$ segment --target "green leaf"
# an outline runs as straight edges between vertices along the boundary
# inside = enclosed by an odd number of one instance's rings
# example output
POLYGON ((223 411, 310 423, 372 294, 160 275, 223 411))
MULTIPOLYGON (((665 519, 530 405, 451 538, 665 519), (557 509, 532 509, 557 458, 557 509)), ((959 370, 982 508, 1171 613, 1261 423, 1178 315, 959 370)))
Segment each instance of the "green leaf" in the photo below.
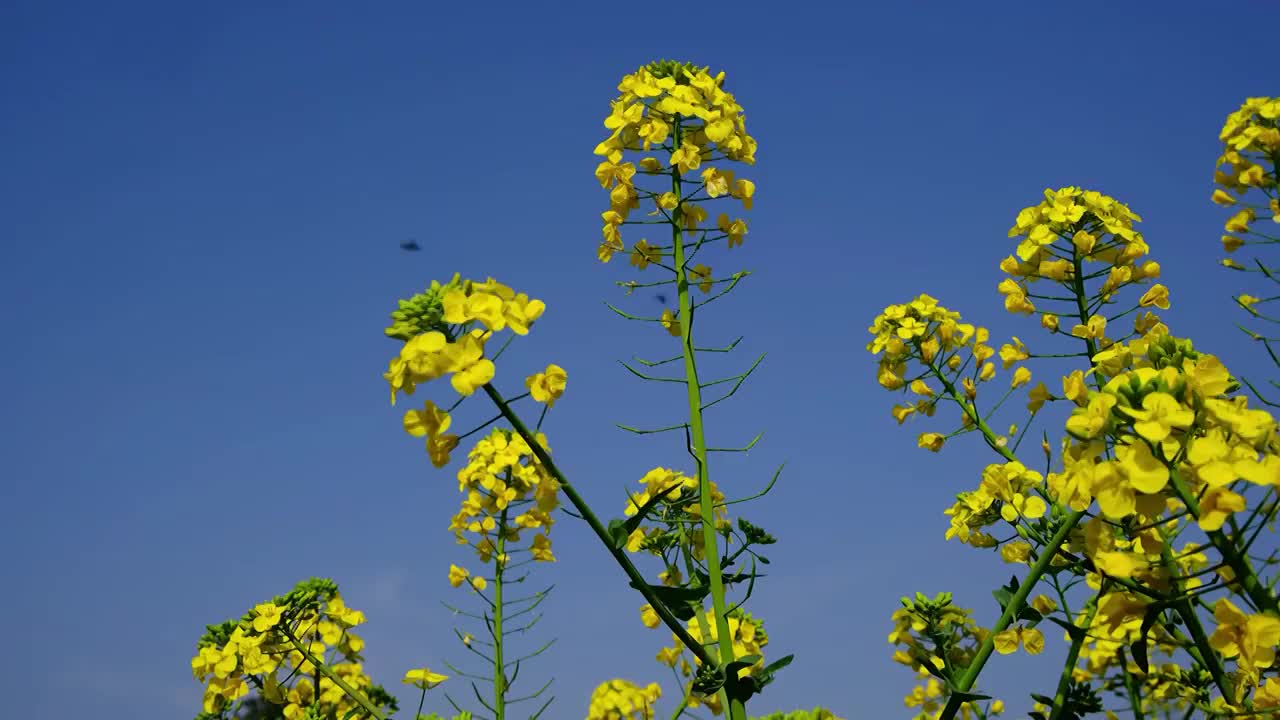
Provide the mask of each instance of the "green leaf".
POLYGON ((1150 629, 1161 617, 1168 604, 1161 602, 1155 602, 1146 608, 1140 630, 1139 638, 1129 646, 1135 662, 1145 675, 1149 672, 1148 644, 1147 640, 1150 629))
POLYGON ((1019 582, 1017 576, 1012 576, 1008 584, 992 592, 1003 614, 1012 598, 1012 595, 1018 591, 1019 587, 1019 582))
POLYGON ((1043 619, 1043 615, 1034 608, 1028 605, 1023 607, 1016 615, 1016 619, 1021 622, 1027 623, 1027 627, 1033 627, 1043 619))
MULTIPOLYGON (((693 618, 702 607, 702 602, 709 593, 709 587, 671 587, 660 585, 648 584, 647 587, 657 598, 676 618, 686 621, 693 618)), ((630 582, 631 586, 636 589, 642 588, 634 582, 630 582)))
POLYGON ((971 692, 953 691, 951 694, 952 697, 957 698, 962 702, 973 702, 983 700, 990 699, 990 696, 980 694, 971 692))
POLYGON ((1076 640, 1077 636, 1085 634, 1086 630, 1066 622, 1056 617, 1051 616, 1044 619, 1046 619, 1058 625, 1064 629, 1071 638, 1073 642, 1076 640))

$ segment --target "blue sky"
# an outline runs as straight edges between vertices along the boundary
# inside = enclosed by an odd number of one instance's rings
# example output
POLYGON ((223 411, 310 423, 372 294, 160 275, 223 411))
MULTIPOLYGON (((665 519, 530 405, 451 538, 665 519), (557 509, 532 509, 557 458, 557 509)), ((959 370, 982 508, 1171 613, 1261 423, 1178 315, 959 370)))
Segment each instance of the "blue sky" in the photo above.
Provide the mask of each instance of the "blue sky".
MULTIPOLYGON (((611 423, 656 424, 679 416, 681 400, 632 379, 615 361, 674 349, 669 337, 608 313, 626 264, 601 267, 593 257, 606 197, 592 176, 594 148, 619 77, 651 59, 674 56, 725 70, 758 141, 757 202, 745 248, 716 265, 755 273, 699 326, 709 343, 746 335, 728 370, 770 352, 751 384, 708 418, 710 443, 731 446, 766 431, 749 457, 717 458, 717 481, 735 494, 753 492, 786 460, 779 488, 745 514, 782 538, 751 608, 768 623, 771 656, 795 652, 799 659, 754 706, 758 712, 824 703, 850 718, 900 717, 911 676, 889 661, 888 617, 902 593, 951 589, 986 622, 996 610, 988 590, 1013 572, 995 557, 943 542, 942 510, 990 458, 968 441, 937 457, 914 448, 918 427, 896 428, 864 347, 869 320, 886 305, 927 291, 1004 337, 1044 340, 1032 321, 1006 316, 995 288, 1012 218, 1049 186, 1086 185, 1130 203, 1172 290, 1171 326, 1243 371, 1263 366, 1229 323, 1237 277, 1215 266, 1223 212, 1208 202, 1220 123, 1247 95, 1274 94, 1274 47, 1249 34, 1280 19, 1273 4, 1243 2, 1229 13, 1205 3, 1101 4, 785 3, 702 4, 674 14, 664 5, 449 3, 51 3, 14 0, 0 9, 0 207, 5 255, 0 265, 0 371, 7 380, 0 427, 7 576, 0 611, 10 627, 0 683, 13 717, 173 718, 195 714, 201 693, 187 666, 200 630, 314 574, 336 578, 351 605, 367 611, 368 671, 393 689, 406 668, 463 659, 441 601, 466 602, 445 583, 448 564, 462 559, 444 527, 458 500, 452 474, 432 470, 418 441, 404 436, 380 375, 395 344, 380 335, 394 300, 452 272, 497 278, 548 302, 548 313, 498 370, 505 389, 550 361, 569 370, 569 389, 546 425, 558 461, 605 516, 618 514, 623 490, 654 465, 683 466, 678 440, 627 435, 611 423), (426 252, 405 255, 396 243, 412 236, 426 252)), ((651 657, 669 636, 640 626, 637 598, 584 529, 567 517, 555 528, 559 563, 539 575, 558 586, 537 638, 560 638, 536 677, 556 676, 554 718, 583 717, 590 688, 609 677, 667 680, 651 657)), ((1046 664, 995 658, 990 678, 1048 689, 1062 646, 1052 637, 1046 664)), ((1025 708, 1025 692, 1007 692, 1012 708, 1025 708)))

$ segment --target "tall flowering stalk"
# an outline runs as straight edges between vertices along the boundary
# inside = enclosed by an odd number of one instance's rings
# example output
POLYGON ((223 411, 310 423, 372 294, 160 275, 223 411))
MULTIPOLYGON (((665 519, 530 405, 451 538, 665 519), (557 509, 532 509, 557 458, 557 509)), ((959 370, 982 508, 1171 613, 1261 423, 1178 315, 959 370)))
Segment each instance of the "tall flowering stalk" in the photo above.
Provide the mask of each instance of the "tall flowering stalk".
POLYGON ((990 629, 979 626, 945 594, 904 599, 889 640, 899 647, 894 659, 915 669, 926 682, 905 699, 921 718, 986 717, 1003 712, 1003 702, 973 692, 991 653, 1043 652, 1046 638, 1036 626, 1046 620, 1063 627, 1068 645, 1059 681, 1049 694, 1034 694, 1036 719, 1061 720, 1103 711, 1107 692, 1137 718, 1193 713, 1256 713, 1280 708, 1280 681, 1273 678, 1280 625, 1272 583, 1260 582, 1259 570, 1278 561, 1251 553, 1258 534, 1274 514, 1280 482, 1280 446, 1271 414, 1249 407, 1235 380, 1218 359, 1175 337, 1151 310, 1169 308, 1169 292, 1155 281, 1160 273, 1128 207, 1097 192, 1066 188, 1045 191, 1045 201, 1022 210, 1009 234, 1017 248, 1000 266, 1008 277, 999 284, 1009 313, 1039 316, 1041 329, 1071 344, 1038 354, 1017 338, 995 350, 987 330, 967 323, 927 295, 888 308, 872 323, 869 350, 880 357, 878 380, 886 389, 911 393, 916 399, 892 409, 899 424, 914 416, 934 416, 939 404, 957 407, 960 423, 952 433, 923 432, 917 444, 937 453, 954 436, 977 432, 1000 460, 984 469, 978 489, 961 492, 950 510, 946 538, 998 552, 1005 563, 1028 565, 1027 573, 995 591, 1001 615, 990 629), (1060 446, 1041 443, 1045 471, 1036 472, 1030 459, 1018 454, 1022 441, 1046 404, 1059 402, 1070 408, 1060 446), (1028 418, 1003 434, 995 429, 995 414, 1014 390, 1026 386, 1028 418), (1081 365, 1062 378, 1060 396, 1041 383, 1030 386, 1032 360, 1081 365), (984 402, 998 364, 1013 373, 1007 390, 984 402), (1133 289, 1144 289, 1136 300, 1123 300, 1133 289), (1116 330, 1131 315, 1131 329, 1116 330))
MULTIPOLYGON (((538 700, 550 686, 551 680, 526 696, 512 697, 511 692, 525 662, 544 653, 553 640, 518 658, 509 655, 508 636, 527 633, 542 617, 537 610, 551 589, 513 598, 508 592, 528 580, 532 573, 521 570, 532 563, 555 561, 548 533, 554 521, 550 514, 559 504, 555 481, 537 463, 521 436, 496 428, 472 447, 467 465, 458 472, 460 490, 466 493, 460 509, 449 524, 458 543, 469 547, 481 563, 491 568, 487 576, 474 574, 457 564, 449 567, 449 583, 456 588, 465 585, 485 604, 480 616, 446 604, 453 613, 481 621, 487 640, 454 630, 465 649, 485 661, 492 672, 487 679, 447 665, 455 674, 470 678, 474 697, 498 720, 506 716, 507 708, 521 702, 538 700), (488 680, 492 686, 489 700, 485 700, 475 680, 488 680)), ((530 717, 539 718, 554 698, 544 701, 530 717)), ((533 379, 545 382, 547 375, 557 376, 555 365, 533 379)), ((446 697, 455 709, 461 711, 458 702, 446 692, 446 697)))
POLYGON ((191 661, 192 674, 205 685, 203 711, 196 720, 222 720, 238 716, 242 709, 253 707, 275 708, 288 720, 311 718, 326 720, 358 715, 383 720, 398 708, 396 700, 363 672, 364 640, 351 629, 365 622, 365 614, 346 605, 332 580, 314 579, 300 583, 291 591, 256 606, 240 618, 208 626, 191 661))
MULTIPOLYGON (((1280 97, 1256 97, 1249 99, 1226 119, 1219 138, 1224 147, 1214 177, 1213 202, 1230 209, 1232 213, 1225 224, 1221 242, 1225 251, 1232 256, 1244 247, 1258 251, 1280 242, 1280 97)), ((1230 256, 1221 261, 1225 267, 1249 274, 1268 290, 1251 290, 1260 294, 1241 293, 1233 299, 1255 319, 1274 325, 1280 318, 1268 313, 1267 306, 1280 300, 1275 288, 1280 287, 1280 268, 1270 265, 1260 254, 1242 262, 1230 256)), ((1266 333, 1242 328, 1251 339, 1263 345, 1271 360, 1279 367, 1280 360, 1273 345, 1280 339, 1266 333)), ((1280 382, 1270 380, 1271 389, 1264 393, 1243 378, 1258 399, 1271 407, 1280 406, 1273 394, 1280 386, 1280 382)))
MULTIPOLYGON (((664 277, 654 282, 619 282, 629 293, 638 288, 674 288, 675 309, 667 306, 659 317, 640 317, 609 306, 625 319, 655 324, 680 341, 680 355, 660 360, 639 362, 649 368, 678 363, 683 372, 675 376, 657 376, 624 363, 628 370, 645 381, 684 385, 688 419, 668 427, 652 430, 625 429, 638 433, 683 432, 694 467, 692 478, 659 466, 641 481, 645 487, 629 504, 625 540, 630 551, 646 550, 663 559, 661 581, 683 605, 682 618, 689 620, 688 634, 715 649, 728 674, 704 672, 686 688, 686 704, 711 703, 714 711, 726 709, 731 719, 745 718, 745 700, 770 679, 773 670, 763 665, 762 642, 754 641, 757 624, 727 599, 728 585, 747 582, 747 596, 756 577, 754 546, 773 542, 773 538, 743 520, 736 532, 724 509, 727 503, 711 477, 709 452, 736 449, 707 447, 704 412, 733 394, 761 361, 737 376, 708 381, 699 374, 699 354, 734 349, 699 347, 693 338, 698 310, 732 291, 748 272, 717 277, 709 265, 694 261, 720 243, 729 250, 742 245, 749 226, 725 204, 736 200, 744 210, 752 208, 756 185, 729 169, 729 163, 755 164, 756 141, 746 132, 742 108, 723 87, 724 75, 686 64, 660 60, 624 77, 604 126, 612 132, 594 151, 604 158, 594 174, 610 195, 597 256, 603 263, 629 248, 630 265, 640 272, 652 268, 664 277), (623 241, 624 226, 668 233, 669 243, 645 238, 623 241), (731 573, 727 567, 747 552, 752 568, 731 573), (732 383, 729 390, 711 401, 704 397, 704 390, 732 383), (643 220, 631 220, 631 213, 645 205, 652 209, 643 220), (736 541, 740 547, 730 555, 730 546, 736 541), (641 155, 635 162, 625 159, 631 154, 641 155), (710 609, 704 612, 704 599, 710 599, 710 609), (707 221, 720 208, 713 225, 707 221)), ((674 667, 682 638, 676 635, 676 647, 659 654, 660 660, 674 667)), ((651 605, 641 609, 646 624, 656 628, 660 620, 651 605)))
MULTIPOLYGON (((511 397, 498 390, 499 362, 513 338, 527 335, 546 310, 545 304, 495 280, 453 278, 400 301, 385 334, 401 343, 384 374, 393 403, 435 381, 446 381, 456 400, 428 399, 403 415, 404 431, 423 440, 431 465, 444 469, 463 440, 479 435, 457 477, 464 500, 449 525, 459 543, 471 548, 487 572, 451 565, 448 579, 454 587, 468 586, 487 606, 483 614, 470 616, 483 622, 490 640, 458 632, 464 645, 491 664, 492 676, 474 676, 450 666, 458 675, 492 682, 491 703, 473 682, 474 695, 497 720, 522 698, 507 696, 523 661, 543 651, 512 660, 504 639, 531 627, 512 622, 535 611, 547 592, 511 599, 506 592, 527 577, 513 574, 525 563, 554 561, 549 533, 562 498, 590 528, 642 598, 641 622, 670 629, 674 644, 656 655, 683 686, 673 719, 702 704, 734 720, 746 720, 745 702, 765 687, 793 656, 764 663, 764 648, 770 643, 762 622, 743 609, 766 558, 758 551, 776 538, 742 517, 730 518, 727 506, 765 495, 777 480, 781 467, 757 494, 729 500, 712 479, 708 460, 712 452, 746 452, 760 437, 738 448, 708 447, 704 412, 732 396, 764 358, 735 376, 702 381, 698 361, 701 353, 729 353, 737 346, 698 347, 693 332, 698 310, 732 291, 748 272, 719 277, 697 257, 723 240, 730 250, 743 244, 747 221, 723 211, 711 226, 708 208, 732 200, 751 210, 755 186, 729 169, 728 162, 754 163, 756 143, 745 131, 741 107, 704 68, 666 61, 653 63, 624 78, 606 126, 614 132, 596 148, 605 158, 595 174, 611 196, 598 257, 605 262, 622 249, 622 226, 651 224, 670 234, 670 244, 632 243, 629 261, 640 271, 654 265, 670 275, 657 283, 622 282, 629 294, 639 287, 672 286, 676 303, 658 317, 642 318, 613 309, 624 317, 656 324, 681 342, 680 354, 662 361, 637 361, 650 368, 679 363, 679 377, 655 377, 628 365, 642 379, 685 385, 685 420, 670 427, 638 433, 683 431, 694 472, 658 467, 646 474, 620 518, 603 523, 552 459, 542 423, 567 386, 567 371, 553 363, 522 379, 524 392, 511 397), (459 433, 454 412, 475 394, 488 398, 498 413, 459 433), (632 557, 641 552, 662 562, 655 583, 646 578, 632 557), (536 423, 527 422, 515 409, 526 398, 540 406, 536 423), (653 204, 652 221, 627 220, 642 201, 653 204), (649 153, 636 164, 622 159, 634 152, 649 153), (710 388, 728 388, 714 399, 703 394, 710 388), (731 605, 730 592, 742 592, 731 605)), ((311 651, 321 651, 306 634, 285 634, 298 656, 289 662, 315 672, 341 691, 323 687, 319 705, 303 697, 288 718, 322 718, 345 709, 344 719, 363 715, 383 720, 396 703, 365 681, 347 679, 311 651)), ((193 666, 202 677, 212 675, 207 702, 219 714, 247 692, 243 669, 239 648, 254 646, 228 627, 203 642, 193 666)), ((662 687, 614 679, 600 685, 589 701, 588 716, 594 720, 651 719, 662 687)), ((417 717, 421 717, 421 700, 447 677, 419 667, 406 673, 404 681, 422 690, 417 717)), ((239 621, 240 632, 290 610, 264 606, 239 621)), ((312 593, 342 612, 327 585, 312 593)), ((822 708, 787 716, 835 718, 822 708)), ((446 694, 462 720, 472 717, 446 694)))

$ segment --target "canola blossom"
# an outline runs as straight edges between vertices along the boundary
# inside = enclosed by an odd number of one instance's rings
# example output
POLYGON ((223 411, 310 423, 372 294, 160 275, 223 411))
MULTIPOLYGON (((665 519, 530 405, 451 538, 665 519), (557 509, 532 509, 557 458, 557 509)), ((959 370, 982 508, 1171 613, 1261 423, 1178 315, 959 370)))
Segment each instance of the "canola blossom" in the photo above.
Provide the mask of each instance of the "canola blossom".
MULTIPOLYGON (((1169 290, 1155 282, 1161 272, 1136 224, 1141 219, 1124 204, 1097 192, 1071 187, 1045 191, 1043 201, 1021 211, 1009 233, 1016 251, 1002 262, 1004 309, 1013 314, 1039 314, 1039 326, 1078 350, 1038 351, 1017 337, 995 349, 987 329, 967 323, 928 294, 885 309, 873 322, 867 350, 878 358, 877 380, 884 389, 913 398, 891 408, 896 423, 935 417, 939 404, 959 411, 953 431, 920 433, 916 444, 938 453, 953 437, 977 433, 1001 461, 986 466, 976 489, 959 491, 950 509, 944 538, 996 553, 1004 563, 1028 566, 1028 575, 995 592, 1002 614, 994 627, 977 627, 947 594, 904 600, 889 641, 898 647, 893 658, 913 669, 921 682, 905 700, 921 720, 997 715, 1004 702, 981 703, 968 695, 991 654, 1044 653, 1047 637, 1037 626, 1048 620, 1066 629, 1067 662, 1053 695, 1037 695, 1036 712, 1080 714, 1104 710, 1098 687, 1129 687, 1129 698, 1145 713, 1280 707, 1275 681, 1265 676, 1275 656, 1262 648, 1280 639, 1276 595, 1258 582, 1240 533, 1275 516, 1280 488, 1280 445, 1273 416, 1240 393, 1241 384, 1216 356, 1195 349, 1190 340, 1175 337, 1152 309, 1170 308, 1169 290), (1004 396, 1031 383, 1029 364, 1039 357, 1075 358, 1084 366, 1061 377, 1061 396, 1042 381, 1027 389, 1027 417, 1000 434, 993 420, 1004 399, 983 389, 1001 371, 1013 373, 1004 396), (1017 454, 1026 431, 1053 402, 1066 404, 1060 446, 1041 442, 1045 472, 1017 454), (1191 599, 1219 588, 1243 597, 1251 612, 1220 598, 1212 608, 1217 629, 1206 628, 1191 599), (1177 663, 1186 651, 1202 659, 1192 672, 1177 663), (1133 314, 1132 329, 1117 329, 1116 319, 1133 314)), ((1253 102, 1230 120, 1222 138, 1243 148, 1267 142, 1265 104, 1253 102)))
MULTIPOLYGON (((891 616, 892 661, 911 670, 915 684, 902 701, 915 720, 987 720, 1006 714, 1006 703, 979 682, 986 667, 1011 655, 1060 657, 1062 670, 1029 690, 1035 720, 1105 717, 1270 717, 1280 714, 1280 598, 1276 590, 1280 552, 1265 553, 1259 537, 1280 515, 1280 437, 1268 395, 1164 323, 1173 298, 1131 207, 1094 189, 1051 187, 1017 214, 1006 236, 998 291, 1006 312, 1033 325, 1006 341, 925 293, 885 307, 868 327, 876 383, 899 398, 889 410, 896 425, 921 424, 912 444, 938 454, 975 435, 994 456, 956 481, 954 500, 933 519, 939 542, 957 541, 1015 573, 994 591, 996 619, 984 625, 949 592, 904 596, 891 616)), ((663 310, 650 318, 608 306, 624 319, 643 323, 675 356, 622 364, 639 379, 678 386, 687 400, 678 424, 657 428, 618 427, 640 435, 674 434, 682 460, 671 468, 652 457, 611 520, 600 520, 553 458, 543 423, 567 396, 568 370, 545 359, 512 373, 507 348, 547 314, 544 303, 497 281, 452 278, 399 301, 383 334, 399 343, 384 374, 392 399, 445 388, 401 415, 403 433, 419 440, 433 468, 455 468, 460 503, 446 524, 464 557, 432 572, 477 608, 475 632, 454 630, 467 653, 485 660, 487 677, 459 669, 487 717, 543 716, 554 697, 512 692, 523 667, 551 644, 521 655, 512 643, 533 625, 519 619, 545 601, 550 589, 514 596, 542 563, 557 562, 551 535, 560 510, 586 524, 642 602, 623 612, 672 638, 652 656, 673 686, 609 678, 563 716, 603 720, 651 720, 669 702, 677 719, 696 710, 736 720, 791 662, 747 608, 775 537, 740 514, 741 502, 766 496, 781 473, 756 486, 720 474, 712 452, 747 452, 760 436, 733 447, 710 447, 705 437, 710 411, 731 398, 764 359, 729 377, 706 379, 699 364, 707 352, 729 356, 737 344, 706 346, 700 309, 728 295, 750 272, 715 273, 713 252, 743 253, 757 189, 736 164, 754 166, 758 148, 723 74, 687 63, 657 61, 623 77, 603 123, 609 135, 595 146, 595 178, 609 197, 596 257, 603 263, 624 252, 625 291, 657 289, 663 310), (493 408, 472 416, 477 401, 493 408)), ((348 606, 330 580, 311 579, 203 633, 190 666, 203 691, 201 720, 230 720, 257 702, 287 720, 389 719, 401 705, 364 671, 363 613, 348 606)), ((1254 97, 1225 119, 1210 201, 1224 209, 1224 266, 1259 284, 1280 283, 1280 271, 1261 258, 1234 259, 1280 242, 1280 98, 1254 97)), ((415 666, 401 677, 421 705, 434 690, 465 720, 445 674, 415 666)), ((1278 292, 1251 287, 1234 298, 1251 319, 1265 321, 1278 292)), ((755 720, 839 720, 818 707, 755 720)), ((1280 365, 1266 333, 1245 330, 1280 365)))

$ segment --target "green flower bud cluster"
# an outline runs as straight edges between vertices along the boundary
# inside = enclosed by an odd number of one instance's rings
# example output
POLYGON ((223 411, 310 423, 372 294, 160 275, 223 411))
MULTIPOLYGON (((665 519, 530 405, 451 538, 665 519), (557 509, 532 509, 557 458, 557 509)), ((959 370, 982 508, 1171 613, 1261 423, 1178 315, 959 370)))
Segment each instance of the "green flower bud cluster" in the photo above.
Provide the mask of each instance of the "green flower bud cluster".
MULTIPOLYGON (((295 611, 306 608, 318 609, 320 602, 329 601, 338 591, 337 584, 332 580, 324 578, 312 578, 300 582, 290 591, 284 595, 274 597, 271 602, 280 607, 295 611)), ((197 647, 221 647, 225 645, 237 627, 250 627, 254 616, 251 610, 245 613, 241 618, 228 620, 216 625, 206 625, 206 631, 198 641, 197 647)))
POLYGON ((1120 410, 1120 407, 1141 408, 1143 399, 1149 394, 1158 392, 1169 394, 1177 398, 1185 397, 1186 385, 1186 378, 1180 375, 1172 387, 1162 376, 1157 376, 1144 383, 1139 378, 1136 373, 1130 375, 1128 383, 1119 383, 1115 389, 1118 402, 1112 410, 1112 415, 1122 421, 1128 422, 1132 419, 1120 410))
POLYGON ((709 66, 696 67, 693 63, 662 59, 651 62, 645 68, 657 78, 674 77, 678 84, 687 84, 687 78, 702 72, 709 73, 709 66))
POLYGON ((462 288, 461 275, 456 273, 451 280, 443 285, 437 281, 432 281, 431 286, 422 292, 407 299, 398 300, 398 309, 391 313, 392 324, 383 331, 389 337, 407 341, 418 335, 434 330, 443 331, 446 327, 442 319, 443 311, 442 299, 446 291, 462 288))
POLYGON ((1165 335, 1149 345, 1147 353, 1147 357, 1156 369, 1167 367, 1181 368, 1184 360, 1196 361, 1201 354, 1194 350, 1190 339, 1175 338, 1169 335, 1165 335))

